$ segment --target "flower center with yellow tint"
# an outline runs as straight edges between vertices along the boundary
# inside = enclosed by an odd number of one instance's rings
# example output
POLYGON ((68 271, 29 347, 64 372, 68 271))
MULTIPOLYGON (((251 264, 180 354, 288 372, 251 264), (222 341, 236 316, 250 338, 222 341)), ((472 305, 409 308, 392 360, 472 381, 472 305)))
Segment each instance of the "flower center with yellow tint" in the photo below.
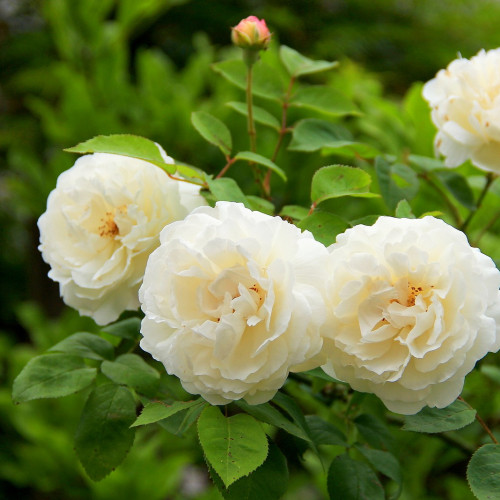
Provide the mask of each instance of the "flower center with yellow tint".
POLYGON ((100 237, 106 237, 113 238, 119 234, 119 228, 115 221, 116 212, 126 213, 127 209, 126 204, 111 211, 106 212, 105 216, 100 219, 101 224, 98 228, 98 233, 100 237))
POLYGON ((415 305, 416 298, 423 290, 424 289, 420 286, 417 287, 410 284, 408 284, 408 286, 407 307, 410 307, 415 305))

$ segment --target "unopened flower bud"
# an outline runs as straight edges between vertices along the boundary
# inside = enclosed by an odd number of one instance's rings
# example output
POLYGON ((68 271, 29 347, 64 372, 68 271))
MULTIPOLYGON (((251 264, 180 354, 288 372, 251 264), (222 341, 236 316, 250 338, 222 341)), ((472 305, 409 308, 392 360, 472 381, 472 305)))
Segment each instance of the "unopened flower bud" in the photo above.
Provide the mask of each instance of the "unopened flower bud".
POLYGON ((269 45, 271 34, 264 19, 260 20, 255 16, 250 16, 238 23, 238 25, 232 28, 231 38, 233 43, 237 46, 243 49, 258 50, 265 50, 269 45))

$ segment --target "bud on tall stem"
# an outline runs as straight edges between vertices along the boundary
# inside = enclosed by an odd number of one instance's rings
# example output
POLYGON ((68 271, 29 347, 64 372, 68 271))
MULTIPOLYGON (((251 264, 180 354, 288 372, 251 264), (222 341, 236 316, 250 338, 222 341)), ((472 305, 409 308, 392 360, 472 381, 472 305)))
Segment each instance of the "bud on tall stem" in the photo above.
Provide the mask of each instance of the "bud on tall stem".
POLYGON ((247 85, 246 92, 248 123, 248 132, 250 140, 250 147, 252 152, 256 152, 256 134, 253 117, 252 90, 252 70, 253 64, 257 61, 260 50, 265 50, 269 46, 271 35, 264 19, 260 20, 255 16, 249 16, 241 21, 232 29, 231 36, 232 42, 243 50, 243 59, 247 67, 247 85))

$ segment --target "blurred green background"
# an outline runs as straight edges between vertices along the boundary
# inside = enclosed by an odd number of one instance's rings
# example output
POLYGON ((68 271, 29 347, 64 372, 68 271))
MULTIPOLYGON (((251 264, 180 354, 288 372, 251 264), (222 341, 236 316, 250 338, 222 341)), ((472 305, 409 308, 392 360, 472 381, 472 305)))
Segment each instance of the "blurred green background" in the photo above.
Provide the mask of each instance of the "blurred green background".
MULTIPOLYGON (((9 396, 12 380, 27 360, 70 333, 80 330, 95 331, 93 323, 62 307, 57 287, 46 278, 47 269, 38 253, 36 220, 45 208, 46 199, 60 172, 70 167, 76 158, 62 150, 98 134, 127 133, 142 135, 161 143, 172 157, 215 173, 222 167, 220 153, 202 140, 190 123, 191 111, 204 109, 224 120, 232 130, 238 147, 246 149, 245 120, 223 104, 241 98, 241 93, 212 71, 209 64, 239 54, 229 46, 230 27, 250 14, 266 19, 276 42, 288 45, 312 58, 342 61, 339 70, 327 78, 350 97, 366 115, 351 124, 357 136, 395 155, 410 147, 418 154, 432 155, 432 128, 428 125, 413 130, 402 117, 418 94, 414 82, 425 82, 460 53, 469 58, 479 50, 500 47, 500 2, 484 0, 266 0, 0 0, 0 266, 1 280, 0 301, 0 377, 0 498, 67 499, 103 498, 200 499, 220 498, 207 482, 202 457, 193 445, 194 438, 179 438, 166 434, 142 432, 125 464, 102 483, 88 481, 73 452, 72 440, 84 394, 78 394, 64 400, 40 401, 14 407, 9 396)), ((437 438, 419 439, 398 433, 406 471, 403 499, 472 499, 464 478, 467 454, 437 438)), ((308 204, 308 183, 302 181, 326 161, 317 156, 294 153, 277 161, 290 175, 289 189, 301 203, 308 204)), ((472 373, 467 388, 483 416, 498 424, 500 402, 472 373)), ((288 499, 322 499, 322 490, 297 469, 288 499)), ((287 203, 287 194, 278 187, 276 193, 281 204, 287 203)))

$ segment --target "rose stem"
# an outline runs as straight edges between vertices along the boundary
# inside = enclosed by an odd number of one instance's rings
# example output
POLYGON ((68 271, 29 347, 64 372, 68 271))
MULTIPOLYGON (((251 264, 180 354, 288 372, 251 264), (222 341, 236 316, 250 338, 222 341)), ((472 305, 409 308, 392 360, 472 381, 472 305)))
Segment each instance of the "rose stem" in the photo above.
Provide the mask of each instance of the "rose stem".
POLYGON ((460 229, 464 232, 470 222, 479 209, 487 193, 493 182, 496 178, 496 174, 489 172, 486 178, 486 182, 484 187, 479 196, 475 209, 471 210, 465 222, 461 225, 460 229))
MULTIPOLYGON (((271 162, 275 162, 277 156, 280 149, 285 135, 289 131, 287 127, 287 112, 289 105, 291 94, 292 89, 295 82, 295 77, 292 76, 286 93, 284 98, 283 105, 281 127, 279 133, 278 140, 271 158, 271 162)), ((264 189, 269 197, 271 189, 270 186, 270 181, 272 170, 267 170, 265 178, 263 184, 264 189)))
MULTIPOLYGON (((478 422, 483 428, 489 436, 495 445, 500 443, 498 441, 490 429, 484 421, 479 415, 476 410, 476 414, 475 417, 478 422)), ((460 395, 457 399, 465 403, 469 408, 473 409, 471 405, 464 400, 460 395)))
POLYGON ((253 63, 251 64, 247 64, 247 84, 246 89, 247 111, 247 119, 248 131, 250 142, 250 147, 252 152, 256 152, 256 132, 254 124, 253 111, 252 81, 252 73, 253 63))

